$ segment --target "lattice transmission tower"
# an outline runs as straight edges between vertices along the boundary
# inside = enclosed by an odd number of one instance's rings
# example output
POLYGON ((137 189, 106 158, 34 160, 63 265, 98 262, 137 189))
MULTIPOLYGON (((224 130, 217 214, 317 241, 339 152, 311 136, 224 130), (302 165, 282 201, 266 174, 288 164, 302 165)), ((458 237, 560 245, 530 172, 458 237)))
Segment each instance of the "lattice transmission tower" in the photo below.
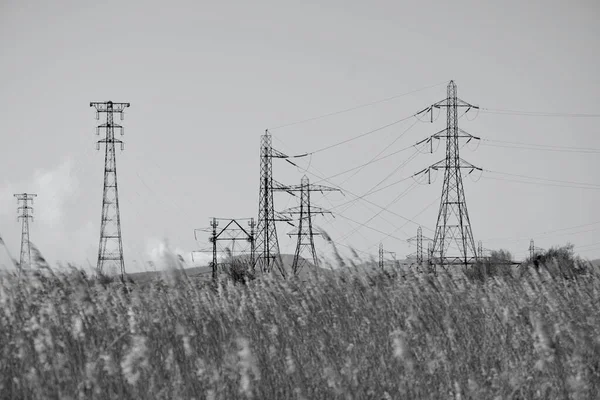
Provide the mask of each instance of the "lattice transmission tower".
POLYGON ((530 260, 531 260, 535 259, 536 255, 546 250, 542 249, 544 248, 536 247, 534 243, 534 239, 531 239, 530 241, 530 245, 528 249, 530 254, 530 260))
POLYGON ((274 180, 273 177, 272 162, 273 158, 287 158, 286 155, 272 148, 272 137, 268 130, 261 137, 260 160, 260 175, 259 208, 256 232, 255 247, 257 251, 256 260, 256 264, 261 271, 269 273, 275 268, 285 277, 285 273, 280 255, 279 245, 276 227, 276 222, 284 221, 289 223, 290 219, 283 216, 279 213, 275 213, 273 198, 274 191, 287 191, 287 187, 274 180))
POLYGON ((425 261, 429 261, 430 252, 430 248, 432 239, 423 235, 421 225, 417 229, 417 235, 406 240, 410 243, 415 242, 417 248, 415 253, 412 253, 408 256, 414 256, 416 259, 416 263, 419 267, 423 267, 425 261), (423 243, 424 241, 428 243, 427 254, 427 258, 425 258, 424 253, 423 243))
POLYGON ((384 269, 385 263, 385 254, 388 254, 392 256, 392 258, 394 266, 397 266, 398 263, 396 259, 396 253, 391 251, 388 251, 384 250, 383 242, 382 244, 380 241, 379 248, 379 267, 380 269, 384 269))
POLYGON ((287 235, 297 236, 297 243, 292 266, 292 272, 295 276, 308 262, 307 257, 302 257, 303 254, 308 253, 308 258, 312 260, 313 267, 318 267, 318 259, 314 244, 314 236, 320 235, 319 231, 314 233, 312 219, 314 215, 323 215, 332 213, 319 207, 312 206, 310 192, 341 191, 338 189, 321 185, 310 184, 308 176, 304 175, 299 186, 290 186, 285 188, 288 193, 300 192, 300 205, 286 210, 282 211, 283 214, 298 215, 298 226, 296 230, 287 235))
POLYGON ((441 265, 469 265, 475 262, 478 256, 473 236, 465 198, 461 171, 465 169, 472 171, 481 169, 460 158, 460 141, 464 139, 468 140, 481 139, 472 135, 459 128, 458 123, 458 108, 466 108, 466 113, 471 109, 479 108, 466 102, 457 97, 457 85, 451 80, 447 87, 447 97, 429 107, 429 111, 433 113, 434 108, 440 109, 445 107, 447 120, 446 128, 428 138, 428 142, 434 139, 446 139, 446 158, 434 164, 419 173, 431 174, 431 170, 444 170, 444 179, 440 204, 433 243, 431 251, 430 266, 441 265))
POLYGON ((124 133, 123 127, 114 122, 114 114, 119 114, 123 121, 125 108, 129 107, 131 103, 116 103, 109 102, 91 102, 90 107, 96 108, 96 119, 100 120, 100 113, 106 114, 106 122, 97 126, 96 132, 98 136, 103 129, 106 136, 97 142, 97 150, 101 149, 100 144, 105 143, 105 158, 101 225, 97 267, 97 275, 103 275, 107 271, 120 271, 121 279, 125 278, 125 270, 123 252, 119 206, 117 176, 115 144, 120 144, 122 151, 124 147, 123 141, 115 138, 115 129, 118 129, 121 137, 124 133))
POLYGON ((20 194, 13 194, 17 199, 19 205, 18 208, 18 220, 21 220, 22 224, 19 269, 20 270, 31 266, 31 252, 30 243, 29 220, 30 218, 33 222, 33 208, 29 206, 29 202, 33 203, 33 199, 38 196, 35 194, 22 193, 20 194))
POLYGON ((233 268, 237 262, 242 266, 249 265, 254 269, 255 261, 255 222, 254 218, 240 218, 236 219, 216 218, 212 217, 210 221, 210 228, 199 229, 195 229, 194 234, 197 241, 198 239, 196 232, 205 232, 210 233, 209 241, 211 245, 211 249, 192 252, 192 260, 194 253, 204 253, 208 252, 212 254, 212 260, 210 264, 212 271, 212 279, 216 282, 220 265, 226 268, 233 268), (230 242, 230 247, 223 247, 218 245, 219 242, 230 242), (247 221, 248 228, 244 228, 240 222, 245 220, 247 221), (223 222, 223 227, 219 229, 219 222, 223 222), (241 247, 236 248, 236 243, 240 243, 241 247), (237 257, 243 257, 246 259, 241 259, 237 257))

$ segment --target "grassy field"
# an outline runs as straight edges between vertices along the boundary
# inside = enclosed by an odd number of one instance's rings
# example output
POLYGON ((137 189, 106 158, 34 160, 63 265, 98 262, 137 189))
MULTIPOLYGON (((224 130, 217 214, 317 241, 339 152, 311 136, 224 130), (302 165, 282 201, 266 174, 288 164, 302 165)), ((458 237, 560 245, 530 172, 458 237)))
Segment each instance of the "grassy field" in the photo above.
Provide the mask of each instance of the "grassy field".
POLYGON ((391 272, 317 274, 306 277, 305 281, 258 279, 243 285, 224 280, 213 289, 182 274, 171 274, 169 279, 125 288, 119 283, 102 286, 75 273, 55 275, 2 276, 0 283, 0 397, 4 399, 444 399, 594 399, 600 391, 600 274, 591 270, 567 280, 541 267, 539 272, 523 267, 511 273, 474 281, 461 272, 440 273, 436 276, 408 272, 402 275, 391 272))

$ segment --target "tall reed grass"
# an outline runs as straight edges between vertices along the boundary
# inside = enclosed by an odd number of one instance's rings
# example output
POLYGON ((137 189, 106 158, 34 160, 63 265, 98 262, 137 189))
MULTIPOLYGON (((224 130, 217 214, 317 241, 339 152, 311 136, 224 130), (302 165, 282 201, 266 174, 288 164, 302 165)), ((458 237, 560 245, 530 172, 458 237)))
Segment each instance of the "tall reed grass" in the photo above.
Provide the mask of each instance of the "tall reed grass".
POLYGON ((543 268, 493 276, 486 280, 470 279, 465 273, 440 271, 436 276, 412 272, 374 271, 358 275, 351 270, 334 274, 312 273, 302 281, 275 279, 263 276, 240 285, 227 278, 212 287, 178 272, 144 285, 116 282, 103 284, 74 270, 70 273, 42 272, 4 275, 0 279, 0 397, 4 399, 452 399, 593 399, 600 391, 600 276, 593 269, 567 279, 543 268))

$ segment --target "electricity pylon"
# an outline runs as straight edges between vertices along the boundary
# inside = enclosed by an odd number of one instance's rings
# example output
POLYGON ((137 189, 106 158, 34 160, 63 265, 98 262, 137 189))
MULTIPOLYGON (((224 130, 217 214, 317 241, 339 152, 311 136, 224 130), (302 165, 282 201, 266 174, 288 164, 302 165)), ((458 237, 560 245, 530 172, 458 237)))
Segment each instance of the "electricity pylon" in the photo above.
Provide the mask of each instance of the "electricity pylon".
POLYGON ((260 162, 260 177, 259 208, 255 244, 257 251, 256 264, 262 272, 271 273, 274 265, 284 277, 285 275, 279 251, 279 246, 276 228, 276 222, 282 221, 289 222, 289 218, 284 217, 274 211, 273 194, 276 191, 286 190, 286 187, 273 179, 272 172, 272 162, 273 158, 287 158, 286 155, 272 148, 272 137, 267 129, 261 137, 260 162))
POLYGON ((38 196, 35 194, 22 193, 20 194, 13 194, 17 199, 19 205, 18 210, 18 220, 20 219, 22 223, 21 241, 21 245, 19 267, 20 272, 25 267, 31 267, 31 255, 30 242, 29 223, 29 219, 33 220, 33 208, 29 206, 29 202, 33 203, 33 198, 38 196))
POLYGON ((464 193, 461 170, 468 169, 470 174, 475 170, 483 170, 460 158, 460 140, 464 138, 468 141, 481 139, 466 132, 458 127, 458 108, 466 108, 466 113, 471 109, 478 109, 478 107, 465 102, 457 97, 457 87, 453 80, 447 85, 447 98, 428 107, 428 111, 432 112, 433 108, 446 108, 447 114, 447 127, 418 144, 435 139, 446 139, 446 158, 419 172, 430 174, 432 170, 444 169, 444 180, 439 210, 433 242, 430 266, 461 264, 466 266, 476 261, 478 257, 473 236, 464 193))
POLYGON ((533 260, 535 257, 537 252, 541 252, 545 250, 544 249, 539 247, 537 247, 534 245, 534 241, 532 238, 530 241, 530 245, 528 249, 530 253, 530 260, 533 260))
POLYGON ((119 207, 117 177, 115 144, 119 143, 123 151, 123 142, 115 137, 115 129, 119 129, 121 136, 124 134, 123 127, 114 122, 114 114, 120 114, 120 120, 124 119, 124 109, 131 105, 127 103, 116 103, 109 102, 91 102, 90 107, 96 108, 96 119, 98 120, 101 112, 106 114, 106 123, 97 126, 96 132, 99 136, 100 130, 104 130, 106 135, 96 143, 99 151, 101 142, 105 144, 105 158, 101 225, 97 267, 97 275, 103 275, 107 269, 111 272, 116 269, 120 270, 121 279, 124 280, 125 274, 119 207))
POLYGON ((423 241, 429 241, 433 240, 422 235, 422 228, 420 225, 417 229, 417 235, 406 240, 410 243, 416 242, 417 249, 415 254, 416 256, 417 265, 423 268, 424 260, 423 241))
POLYGON ((397 265, 396 254, 395 252, 389 251, 384 250, 383 242, 382 244, 380 241, 379 248, 379 268, 382 269, 384 268, 385 260, 385 254, 387 254, 391 255, 395 266, 397 265))
POLYGON ((297 236, 297 244, 292 266, 292 271, 295 276, 308 262, 305 257, 301 258, 301 254, 305 252, 309 253, 314 266, 318 268, 318 260, 314 244, 314 236, 321 234, 313 231, 312 218, 315 214, 323 215, 332 213, 319 207, 315 207, 311 203, 310 193, 316 191, 322 192, 329 191, 341 191, 338 189, 320 185, 313 185, 309 183, 309 178, 304 175, 299 186, 288 186, 285 191, 292 193, 300 191, 300 205, 283 211, 282 214, 299 215, 297 230, 288 234, 291 236, 297 236))
MULTIPOLYGON (((202 229, 196 229, 194 232, 197 240, 196 232, 206 232, 210 233, 209 241, 211 244, 211 249, 207 251, 212 252, 212 259, 211 264, 213 281, 217 280, 219 261, 218 253, 226 253, 229 262, 231 267, 235 261, 235 254, 246 254, 249 252, 249 265, 254 269, 255 261, 255 238, 254 234, 255 223, 254 218, 244 219, 232 219, 216 218, 212 217, 210 223, 210 228, 202 229), (239 249, 235 248, 235 242, 244 242, 249 243, 249 251, 247 247, 239 249), (223 249, 218 246, 218 242, 226 241, 231 242, 231 247, 223 249), (243 220, 248 220, 249 229, 244 228, 239 222, 243 220), (221 220, 225 222, 223 228, 217 229, 221 220)), ((201 253, 206 251, 195 251, 201 253)))

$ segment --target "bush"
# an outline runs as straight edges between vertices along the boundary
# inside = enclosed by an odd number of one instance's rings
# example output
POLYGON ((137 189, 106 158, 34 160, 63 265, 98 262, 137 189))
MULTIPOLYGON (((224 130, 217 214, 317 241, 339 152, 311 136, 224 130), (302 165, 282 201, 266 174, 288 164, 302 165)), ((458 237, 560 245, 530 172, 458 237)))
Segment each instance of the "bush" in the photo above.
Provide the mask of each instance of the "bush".
POLYGON ((574 244, 566 244, 568 245, 557 247, 553 247, 541 254, 536 255, 533 259, 528 259, 527 264, 537 270, 541 268, 545 268, 554 276, 560 276, 564 278, 574 278, 578 275, 586 273, 588 269, 587 263, 579 257, 574 254, 574 244))
POLYGON ((490 256, 485 258, 480 258, 476 263, 466 270, 466 274, 470 279, 482 281, 488 278, 501 275, 510 274, 513 260, 512 254, 508 250, 500 249, 500 250, 492 250, 490 256))
POLYGON ((255 273, 253 269, 253 266, 250 260, 246 260, 239 258, 231 258, 226 264, 225 268, 226 275, 235 283, 239 283, 246 284, 247 282, 255 279, 255 273))

